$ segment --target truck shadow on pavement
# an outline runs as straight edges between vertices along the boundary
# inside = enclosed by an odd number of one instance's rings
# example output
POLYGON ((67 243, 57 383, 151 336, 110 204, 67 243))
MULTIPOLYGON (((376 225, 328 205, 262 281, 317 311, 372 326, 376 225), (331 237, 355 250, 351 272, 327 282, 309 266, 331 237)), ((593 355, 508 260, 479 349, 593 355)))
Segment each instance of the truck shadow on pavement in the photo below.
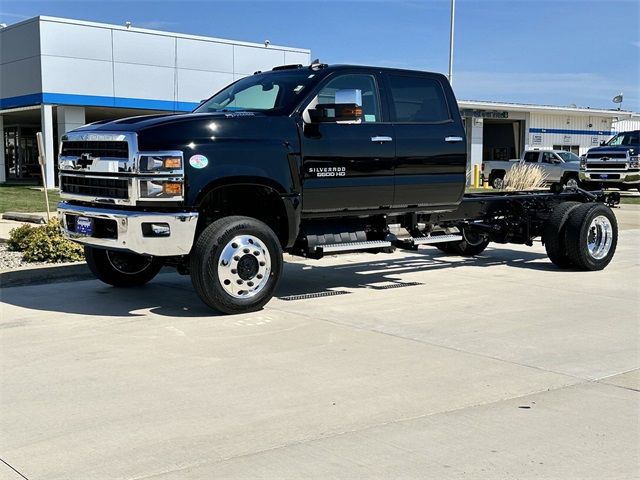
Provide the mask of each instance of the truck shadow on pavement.
MULTIPOLYGON (((366 261, 354 261, 358 256, 351 256, 335 265, 324 265, 310 261, 285 263, 283 276, 274 297, 289 301, 291 296, 318 296, 335 293, 335 289, 381 289, 420 284, 401 278, 402 274, 465 267, 488 267, 506 265, 512 267, 563 272, 549 262, 538 262, 547 256, 536 252, 525 252, 499 248, 490 248, 483 255, 472 258, 453 257, 433 249, 424 249, 409 252, 406 256, 399 258, 383 254, 362 256, 366 261)), ((36 310, 101 317, 139 317, 146 320, 154 315, 173 317, 213 317, 221 315, 204 305, 193 290, 189 277, 181 276, 174 273, 163 273, 146 286, 127 289, 117 289, 93 280, 3 289, 2 303, 36 310)))
MULTIPOLYGON (((350 289, 366 288, 376 290, 411 285, 410 281, 401 278, 401 274, 436 271, 445 268, 506 266, 534 270, 563 272, 551 262, 537 262, 548 257, 544 254, 533 252, 524 252, 498 248, 489 248, 482 255, 475 257, 454 257, 434 249, 423 249, 408 252, 407 256, 400 258, 391 258, 384 254, 377 254, 374 261, 358 262, 351 261, 329 266, 316 266, 312 262, 298 263, 286 263, 284 274, 275 296, 287 300, 290 296, 320 294, 341 288, 350 289)), ((367 258, 372 259, 370 254, 367 258)))

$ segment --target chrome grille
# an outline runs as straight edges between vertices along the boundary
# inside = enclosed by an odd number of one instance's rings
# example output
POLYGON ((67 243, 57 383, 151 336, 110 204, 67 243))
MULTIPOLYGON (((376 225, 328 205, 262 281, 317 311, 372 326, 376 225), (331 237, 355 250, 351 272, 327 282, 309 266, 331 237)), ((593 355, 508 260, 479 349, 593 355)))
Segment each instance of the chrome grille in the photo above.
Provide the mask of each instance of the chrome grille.
POLYGON ((612 159, 626 159, 627 157, 626 152, 596 152, 587 154, 587 159, 599 159, 603 158, 612 159))
POLYGON ((67 193, 75 195, 79 195, 100 198, 129 199, 128 179, 105 178, 82 176, 72 176, 63 174, 60 178, 60 189, 62 193, 67 193))
POLYGON ((84 155, 95 158, 116 158, 129 159, 129 147, 127 141, 63 141, 60 155, 64 157, 76 157, 80 158, 84 155))
POLYGON ((626 163, 596 162, 587 162, 587 169, 596 170, 623 170, 627 167, 626 163))

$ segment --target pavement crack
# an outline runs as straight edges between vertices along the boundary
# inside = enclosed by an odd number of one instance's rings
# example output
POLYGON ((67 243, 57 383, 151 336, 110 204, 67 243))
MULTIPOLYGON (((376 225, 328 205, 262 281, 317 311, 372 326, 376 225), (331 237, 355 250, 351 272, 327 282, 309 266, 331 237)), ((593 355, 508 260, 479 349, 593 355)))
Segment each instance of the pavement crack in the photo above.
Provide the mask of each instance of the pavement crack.
POLYGON ((29 480, 28 477, 27 477, 15 468, 10 464, 3 459, 1 458, 0 457, 0 461, 17 474, 21 477, 26 480, 29 480))

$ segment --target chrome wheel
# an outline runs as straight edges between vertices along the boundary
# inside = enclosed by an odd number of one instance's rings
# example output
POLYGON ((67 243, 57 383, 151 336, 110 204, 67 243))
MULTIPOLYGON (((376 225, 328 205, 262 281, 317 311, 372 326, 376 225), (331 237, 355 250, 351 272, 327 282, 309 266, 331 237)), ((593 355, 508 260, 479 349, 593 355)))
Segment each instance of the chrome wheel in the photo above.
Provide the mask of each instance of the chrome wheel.
POLYGON ((264 289, 269 280, 271 269, 271 260, 268 250, 262 241, 251 235, 240 235, 235 237, 223 248, 218 261, 218 279, 224 290, 234 298, 246 298, 254 296, 264 289))
POLYGON ((587 244, 589 255, 593 258, 597 260, 601 259, 607 256, 611 248, 613 240, 613 228, 609 219, 603 215, 599 215, 593 219, 589 227, 587 234, 587 244))

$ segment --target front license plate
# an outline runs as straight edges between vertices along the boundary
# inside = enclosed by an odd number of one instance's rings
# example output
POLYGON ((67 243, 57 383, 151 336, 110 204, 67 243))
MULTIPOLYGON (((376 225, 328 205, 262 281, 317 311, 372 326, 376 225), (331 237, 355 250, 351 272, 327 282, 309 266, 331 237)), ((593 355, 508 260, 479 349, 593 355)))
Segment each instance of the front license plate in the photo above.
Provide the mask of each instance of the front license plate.
POLYGON ((79 216, 76 220, 76 233, 85 235, 89 236, 92 235, 93 228, 92 219, 87 217, 79 216))

